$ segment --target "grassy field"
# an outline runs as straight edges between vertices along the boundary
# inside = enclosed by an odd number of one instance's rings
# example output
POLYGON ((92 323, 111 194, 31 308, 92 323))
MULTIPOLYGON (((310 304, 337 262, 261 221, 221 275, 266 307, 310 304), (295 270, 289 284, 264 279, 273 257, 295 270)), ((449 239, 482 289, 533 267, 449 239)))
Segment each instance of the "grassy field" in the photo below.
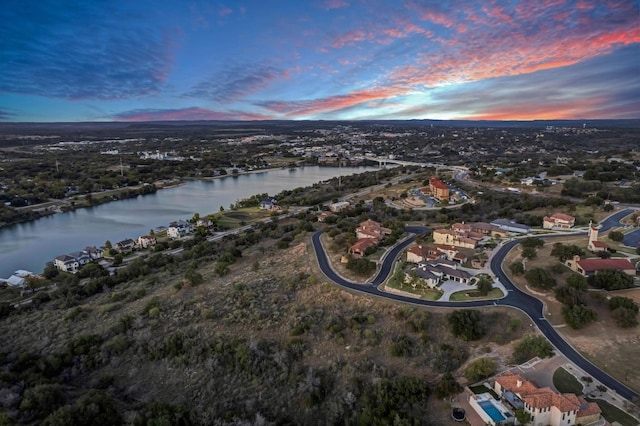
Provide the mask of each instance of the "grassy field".
POLYGON ((557 390, 562 393, 573 393, 577 395, 582 395, 583 391, 583 386, 572 374, 568 372, 563 368, 558 368, 553 375, 553 383, 557 390))
POLYGON ((632 416, 621 410, 615 406, 604 400, 598 399, 588 398, 584 398, 588 401, 597 403, 602 411, 602 416, 610 423, 617 422, 623 426, 638 426, 640 423, 632 416))

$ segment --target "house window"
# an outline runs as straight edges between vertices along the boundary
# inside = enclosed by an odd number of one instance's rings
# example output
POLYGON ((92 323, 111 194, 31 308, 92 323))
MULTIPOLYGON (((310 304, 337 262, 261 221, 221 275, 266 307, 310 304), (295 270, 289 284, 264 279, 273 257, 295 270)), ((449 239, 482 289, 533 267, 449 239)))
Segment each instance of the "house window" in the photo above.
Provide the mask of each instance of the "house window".
POLYGON ((565 413, 563 413, 562 420, 565 420, 565 413))

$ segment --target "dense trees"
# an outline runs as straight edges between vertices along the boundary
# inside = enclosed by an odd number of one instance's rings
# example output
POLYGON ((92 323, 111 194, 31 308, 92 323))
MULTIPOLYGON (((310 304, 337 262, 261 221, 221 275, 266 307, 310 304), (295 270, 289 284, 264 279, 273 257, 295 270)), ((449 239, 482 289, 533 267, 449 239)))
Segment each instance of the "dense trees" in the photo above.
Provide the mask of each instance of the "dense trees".
POLYGON ((608 290, 619 290, 633 287, 633 277, 621 271, 615 270, 601 270, 587 278, 587 282, 591 287, 608 290))
POLYGON ((486 328, 483 322, 482 314, 478 311, 474 310, 456 310, 449 314, 447 318, 452 333, 456 336, 466 341, 477 340, 483 337, 486 332, 486 328))

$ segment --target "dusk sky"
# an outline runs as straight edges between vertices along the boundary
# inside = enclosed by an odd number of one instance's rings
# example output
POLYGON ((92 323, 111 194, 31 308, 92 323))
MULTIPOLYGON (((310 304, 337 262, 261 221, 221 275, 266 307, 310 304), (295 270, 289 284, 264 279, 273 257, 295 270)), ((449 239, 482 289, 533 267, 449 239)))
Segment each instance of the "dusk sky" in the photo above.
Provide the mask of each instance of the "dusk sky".
POLYGON ((380 119, 451 119, 494 120, 640 118, 640 0, 539 0, 513 1, 331 0, 97 1, 1 0, 0 21, 0 121, 102 121, 316 119, 335 120, 380 119))

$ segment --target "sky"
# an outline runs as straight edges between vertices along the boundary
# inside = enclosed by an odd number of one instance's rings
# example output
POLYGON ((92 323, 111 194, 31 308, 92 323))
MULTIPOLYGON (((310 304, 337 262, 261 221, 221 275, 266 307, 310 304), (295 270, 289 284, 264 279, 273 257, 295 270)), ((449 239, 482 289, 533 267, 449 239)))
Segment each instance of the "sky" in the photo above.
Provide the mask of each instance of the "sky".
POLYGON ((80 0, 2 0, 0 11, 0 122, 144 121, 159 120, 328 120, 415 119, 519 120, 550 119, 640 119, 640 0, 389 0, 80 0))

